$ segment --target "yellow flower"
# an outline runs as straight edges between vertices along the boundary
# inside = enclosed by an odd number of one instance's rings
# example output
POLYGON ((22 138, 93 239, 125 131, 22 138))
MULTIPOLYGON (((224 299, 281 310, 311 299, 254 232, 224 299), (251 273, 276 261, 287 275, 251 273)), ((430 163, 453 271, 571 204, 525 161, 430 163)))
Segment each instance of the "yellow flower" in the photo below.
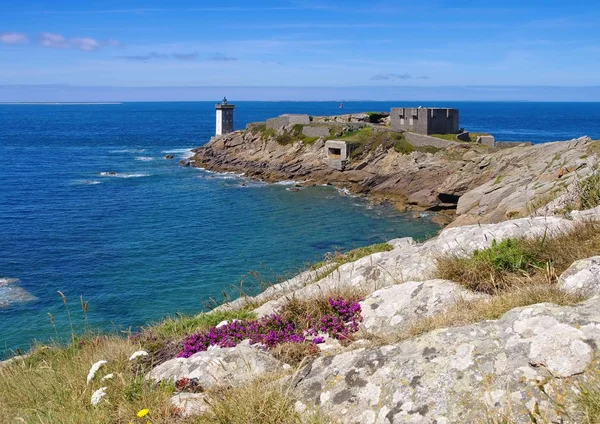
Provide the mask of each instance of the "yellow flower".
POLYGON ((141 409, 141 410, 137 412, 137 417, 141 418, 147 416, 149 412, 149 409, 141 409))

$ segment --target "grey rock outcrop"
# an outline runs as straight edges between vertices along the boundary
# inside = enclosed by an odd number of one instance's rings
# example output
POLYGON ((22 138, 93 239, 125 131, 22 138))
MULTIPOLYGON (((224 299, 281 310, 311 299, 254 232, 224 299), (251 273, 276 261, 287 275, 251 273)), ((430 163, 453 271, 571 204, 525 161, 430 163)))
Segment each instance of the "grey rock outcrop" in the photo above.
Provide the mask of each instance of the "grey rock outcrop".
POLYGON ((555 382, 583 373, 592 362, 594 350, 600 341, 600 299, 594 298, 574 308, 542 304, 510 311, 497 321, 487 321, 462 327, 437 330, 393 345, 345 352, 332 357, 322 357, 312 363, 295 389, 300 401, 296 406, 301 409, 308 405, 318 405, 322 410, 346 423, 376 424, 403 423, 452 423, 475 422, 490 412, 511 411, 516 422, 529 423, 528 410, 533 411, 536 404, 543 413, 553 416, 554 406, 537 386, 541 382, 546 382, 545 390, 550 393, 555 382))
POLYGON ((559 278, 559 286, 562 290, 573 293, 581 293, 587 295, 600 295, 600 256, 596 256, 590 258, 577 261, 570 266, 559 278))
POLYGON ((210 406, 207 402, 207 396, 201 393, 191 393, 181 392, 171 397, 171 403, 180 410, 182 416, 187 417, 210 412, 210 406))
POLYGON ((244 346, 238 346, 233 348, 216 349, 197 353, 189 358, 176 358, 165 362, 155 368, 149 373, 148 378, 157 381, 168 381, 175 382, 183 378, 196 379, 198 384, 205 389, 217 385, 237 386, 250 381, 263 373, 276 371, 282 368, 283 364, 272 356, 258 349, 244 346))
POLYGON ((408 282, 378 290, 368 296, 360 303, 362 311, 363 321, 362 325, 365 330, 381 335, 401 331, 420 318, 431 316, 444 310, 461 298, 468 299, 483 297, 467 290, 453 282, 445 280, 431 280, 422 282, 408 282))

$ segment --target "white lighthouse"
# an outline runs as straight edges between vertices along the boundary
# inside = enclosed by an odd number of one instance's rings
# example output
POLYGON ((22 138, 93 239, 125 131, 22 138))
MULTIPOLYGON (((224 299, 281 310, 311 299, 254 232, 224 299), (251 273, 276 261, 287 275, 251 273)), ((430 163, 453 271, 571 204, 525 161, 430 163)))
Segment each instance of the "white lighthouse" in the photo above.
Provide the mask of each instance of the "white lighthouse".
POLYGON ((227 100, 224 96, 222 103, 215 105, 216 113, 216 136, 229 133, 234 131, 233 115, 234 105, 227 103, 227 100))

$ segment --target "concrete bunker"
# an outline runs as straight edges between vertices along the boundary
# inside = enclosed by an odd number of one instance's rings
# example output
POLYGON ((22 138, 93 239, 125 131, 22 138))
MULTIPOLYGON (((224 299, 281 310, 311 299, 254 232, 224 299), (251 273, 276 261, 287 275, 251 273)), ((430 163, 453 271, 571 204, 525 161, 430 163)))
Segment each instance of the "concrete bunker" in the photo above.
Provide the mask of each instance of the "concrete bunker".
POLYGON ((328 162, 331 167, 338 170, 343 171, 355 145, 346 141, 340 140, 327 140, 325 143, 325 147, 326 157, 328 162))

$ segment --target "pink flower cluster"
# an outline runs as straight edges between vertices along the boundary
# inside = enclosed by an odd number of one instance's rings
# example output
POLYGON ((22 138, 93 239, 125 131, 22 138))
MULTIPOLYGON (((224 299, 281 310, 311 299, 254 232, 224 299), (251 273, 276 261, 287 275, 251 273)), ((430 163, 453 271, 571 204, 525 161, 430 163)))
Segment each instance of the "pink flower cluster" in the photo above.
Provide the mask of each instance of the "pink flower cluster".
POLYGON ((305 341, 309 341, 316 344, 324 342, 325 338, 319 334, 326 333, 339 340, 348 338, 350 334, 356 332, 362 319, 360 306, 357 300, 338 299, 328 298, 330 311, 319 319, 307 317, 301 323, 297 320, 287 320, 278 314, 273 314, 257 320, 238 320, 219 327, 212 327, 205 331, 188 336, 184 341, 184 346, 178 357, 187 358, 198 352, 205 351, 211 346, 228 347, 234 347, 243 340, 248 339, 251 344, 260 343, 271 349, 282 343, 301 343, 305 341))

